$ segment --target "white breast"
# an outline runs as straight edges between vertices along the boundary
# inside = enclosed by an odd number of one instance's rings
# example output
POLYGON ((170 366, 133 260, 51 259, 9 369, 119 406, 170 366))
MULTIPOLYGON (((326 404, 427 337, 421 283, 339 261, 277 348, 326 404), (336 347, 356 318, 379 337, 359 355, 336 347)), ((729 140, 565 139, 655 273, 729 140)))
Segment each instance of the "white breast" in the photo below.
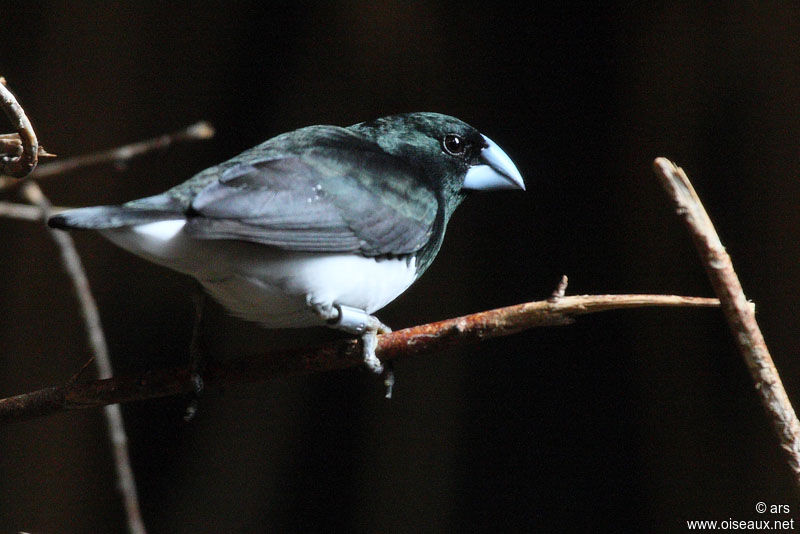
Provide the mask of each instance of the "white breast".
POLYGON ((212 296, 236 316, 272 327, 297 327, 324 324, 321 320, 306 308, 306 295, 311 295, 315 301, 351 306, 372 313, 385 306, 409 287, 416 277, 416 259, 373 259, 354 254, 293 252, 262 245, 230 240, 196 240, 182 231, 185 220, 151 223, 135 227, 103 231, 104 235, 114 243, 146 259, 197 278, 212 296))

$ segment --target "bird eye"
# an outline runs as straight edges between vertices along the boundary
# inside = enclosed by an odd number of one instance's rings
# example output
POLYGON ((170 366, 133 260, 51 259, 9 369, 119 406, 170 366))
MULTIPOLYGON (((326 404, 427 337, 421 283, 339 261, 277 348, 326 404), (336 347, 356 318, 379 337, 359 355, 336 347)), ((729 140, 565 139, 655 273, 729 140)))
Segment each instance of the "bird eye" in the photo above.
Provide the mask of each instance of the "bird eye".
POLYGON ((464 154, 466 149, 466 143, 463 138, 457 135, 453 134, 447 134, 443 139, 442 143, 444 149, 448 154, 456 156, 464 154))

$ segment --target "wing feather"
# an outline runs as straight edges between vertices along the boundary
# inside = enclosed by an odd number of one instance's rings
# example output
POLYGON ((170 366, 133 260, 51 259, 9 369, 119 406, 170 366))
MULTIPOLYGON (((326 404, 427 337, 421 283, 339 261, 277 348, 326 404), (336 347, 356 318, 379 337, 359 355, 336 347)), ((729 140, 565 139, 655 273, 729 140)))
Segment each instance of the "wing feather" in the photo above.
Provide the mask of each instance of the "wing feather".
POLYGON ((347 143, 341 148, 332 142, 293 154, 229 166, 219 177, 198 191, 192 200, 187 231, 199 239, 235 239, 254 242, 291 250, 318 252, 359 252, 368 256, 408 254, 420 249, 430 238, 438 210, 437 198, 423 179, 415 174, 414 169, 381 150, 376 144, 366 141, 356 142, 348 131, 347 143))

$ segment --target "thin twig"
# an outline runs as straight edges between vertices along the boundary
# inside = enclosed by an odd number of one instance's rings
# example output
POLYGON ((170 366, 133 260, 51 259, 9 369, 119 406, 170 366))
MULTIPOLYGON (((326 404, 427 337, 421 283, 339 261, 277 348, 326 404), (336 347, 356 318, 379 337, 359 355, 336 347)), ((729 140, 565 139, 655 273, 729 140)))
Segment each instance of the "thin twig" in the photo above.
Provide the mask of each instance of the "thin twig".
POLYGON ((119 164, 153 151, 165 149, 175 143, 187 141, 207 140, 214 136, 215 131, 212 125, 205 121, 201 121, 175 132, 166 134, 153 138, 106 150, 69 158, 62 159, 55 162, 41 165, 36 171, 34 176, 39 180, 72 171, 79 168, 109 163, 119 164))
POLYGON ((40 208, 26 204, 17 203, 5 201, 0 201, 0 217, 20 220, 40 222, 42 218, 42 213, 40 208))
POLYGON ((67 383, 76 383, 80 377, 89 366, 94 362, 95 357, 93 354, 78 370, 70 379, 67 383))
POLYGON ((0 173, 17 178, 25 177, 35 169, 37 164, 39 149, 37 138, 29 119, 11 91, 6 88, 4 79, 0 79, 0 105, 18 134, 22 143, 22 152, 19 156, 3 158, 0 162, 0 173))
MULTIPOLYGON (((110 378, 113 374, 107 345, 101 323, 98 309, 90 288, 89 283, 73 241, 68 233, 47 228, 48 232, 57 245, 61 255, 62 262, 71 280, 76 293, 96 368, 101 379, 110 378)), ((112 404, 104 407, 105 417, 111 443, 119 488, 126 512, 129 532, 133 534, 145 534, 146 530, 142 518, 132 468, 130 463, 127 438, 119 404, 112 404)), ((52 206, 37 184, 29 180, 23 184, 22 193, 27 200, 38 207, 40 217, 45 223, 52 213, 52 206)))
MULTIPOLYGON (((11 158, 20 157, 23 153, 23 141, 18 133, 12 133, 8 134, 0 134, 0 158, 11 158)), ((38 158, 53 158, 57 155, 49 153, 39 144, 38 151, 38 158)))
MULTIPOLYGON (((570 324, 575 316, 604 311, 645 307, 714 307, 719 305, 718 299, 662 295, 586 295, 561 297, 556 302, 544 301, 526 303, 413 327, 379 336, 376 354, 381 360, 388 361, 415 355, 432 354, 448 347, 471 345, 490 338, 509 335, 534 327, 570 324)), ((67 410, 97 407, 112 404, 183 394, 194 390, 192 366, 152 370, 140 376, 115 377, 110 379, 52 387, 0 400, 0 422, 18 421, 67 410)), ((341 369, 364 364, 359 340, 341 340, 316 347, 273 351, 260 355, 233 361, 210 363, 204 370, 202 379, 207 390, 230 385, 265 381, 277 377, 341 369)))
MULTIPOLYGON (((161 150, 179 142, 206 140, 211 138, 216 134, 212 125, 205 121, 200 121, 180 130, 153 138, 106 150, 64 159, 51 163, 43 164, 37 167, 33 176, 39 180, 48 178, 89 166, 111 163, 120 164, 134 158, 157 150, 161 150)), ((0 136, 0 156, 4 153, 2 149, 8 150, 10 154, 19 152, 17 146, 20 141, 8 136, 0 136)), ((11 187, 19 181, 0 176, 0 190, 11 187)), ((54 157, 40 148, 39 157, 54 157)))
POLYGON ((688 228, 712 284, 741 353, 744 358, 762 403, 774 425, 780 444, 785 453, 797 485, 800 486, 800 424, 785 390, 756 320, 754 309, 746 298, 729 256, 725 250, 705 209, 684 171, 665 158, 657 158, 654 163, 654 169, 688 228))

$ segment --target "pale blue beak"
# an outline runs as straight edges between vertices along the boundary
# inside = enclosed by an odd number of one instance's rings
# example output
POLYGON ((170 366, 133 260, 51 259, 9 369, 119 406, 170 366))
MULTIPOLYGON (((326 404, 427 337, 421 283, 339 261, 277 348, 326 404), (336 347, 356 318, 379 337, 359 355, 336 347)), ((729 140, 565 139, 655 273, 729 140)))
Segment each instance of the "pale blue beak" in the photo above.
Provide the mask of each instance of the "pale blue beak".
POLYGON ((525 190, 524 182, 520 173, 508 155, 495 143, 487 137, 482 135, 487 146, 483 148, 480 154, 482 162, 469 168, 466 175, 462 188, 473 190, 520 189, 525 190))

